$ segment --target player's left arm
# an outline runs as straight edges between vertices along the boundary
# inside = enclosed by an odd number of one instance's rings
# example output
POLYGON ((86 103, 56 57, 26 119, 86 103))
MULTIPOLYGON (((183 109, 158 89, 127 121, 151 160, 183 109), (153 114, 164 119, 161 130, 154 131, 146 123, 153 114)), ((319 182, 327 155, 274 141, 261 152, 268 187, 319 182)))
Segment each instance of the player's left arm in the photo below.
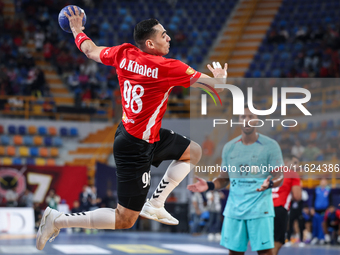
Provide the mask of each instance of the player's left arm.
POLYGON ((294 201, 301 201, 302 197, 302 190, 301 186, 295 186, 297 185, 293 186, 291 190, 292 194, 292 197, 294 201))
POLYGON ((292 178, 292 189, 291 187, 292 199, 295 201, 301 201, 302 197, 302 194, 301 181, 297 173, 296 172, 292 172, 292 174, 296 177, 292 178))
POLYGON ((261 186, 262 187, 256 190, 259 191, 263 191, 269 188, 274 188, 279 187, 282 185, 284 177, 283 172, 280 168, 284 165, 283 162, 282 152, 279 145, 275 142, 274 144, 271 144, 270 149, 269 159, 268 162, 268 166, 274 167, 274 169, 271 174, 271 175, 267 177, 261 186))
POLYGON ((80 47, 81 51, 90 59, 91 59, 99 63, 102 63, 100 56, 101 51, 107 47, 99 46, 97 46, 93 41, 84 34, 83 34, 83 30, 86 29, 82 26, 82 22, 84 15, 83 11, 80 15, 78 8, 74 8, 68 7, 68 9, 70 13, 70 15, 69 15, 65 12, 65 16, 69 19, 70 27, 73 34, 74 38, 78 40, 78 42, 76 41, 77 47, 79 42, 80 44, 81 42, 80 47), (82 34, 84 35, 82 35, 77 38, 78 34, 82 34), (81 40, 85 40, 82 43, 81 40))

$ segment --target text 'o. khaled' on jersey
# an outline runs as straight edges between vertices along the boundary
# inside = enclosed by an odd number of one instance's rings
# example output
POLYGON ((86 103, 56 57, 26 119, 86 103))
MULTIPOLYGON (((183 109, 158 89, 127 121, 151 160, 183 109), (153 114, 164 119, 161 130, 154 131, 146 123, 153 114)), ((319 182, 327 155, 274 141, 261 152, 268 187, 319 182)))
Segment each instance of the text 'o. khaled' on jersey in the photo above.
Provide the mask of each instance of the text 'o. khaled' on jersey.
POLYGON ((129 59, 128 65, 125 57, 121 62, 119 66, 120 68, 134 73, 139 74, 143 76, 150 77, 157 79, 158 77, 158 68, 154 68, 154 69, 151 68, 146 65, 142 65, 137 63, 136 61, 130 60, 129 59))

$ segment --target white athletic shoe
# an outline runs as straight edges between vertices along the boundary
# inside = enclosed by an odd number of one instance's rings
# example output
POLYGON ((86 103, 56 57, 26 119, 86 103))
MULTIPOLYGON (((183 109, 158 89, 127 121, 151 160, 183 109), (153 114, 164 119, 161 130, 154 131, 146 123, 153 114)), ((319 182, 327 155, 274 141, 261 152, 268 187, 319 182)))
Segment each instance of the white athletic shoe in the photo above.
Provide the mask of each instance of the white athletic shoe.
POLYGON ((318 242, 319 241, 317 237, 314 237, 311 242, 311 245, 316 245, 318 242))
POLYGON ((284 246, 287 247, 291 247, 292 245, 293 244, 289 241, 285 243, 284 246))
POLYGON ((329 234, 325 234, 325 241, 326 243, 330 243, 331 242, 331 238, 329 234))
POLYGON ((220 233, 216 233, 215 236, 215 241, 220 242, 221 238, 221 234, 220 233))
POLYGON ((298 247, 302 248, 306 246, 304 242, 300 242, 298 245, 298 247))
POLYGON ((55 219, 56 219, 62 215, 63 214, 49 207, 48 206, 45 210, 43 215, 41 221, 37 234, 36 239, 36 247, 38 250, 42 250, 49 239, 51 243, 59 233, 61 231, 55 227, 54 223, 55 219))
POLYGON ((166 211, 164 207, 157 208, 153 206, 150 202, 151 201, 147 201, 144 205, 141 212, 140 211, 140 216, 153 220, 154 220, 167 225, 178 225, 179 223, 179 221, 173 217, 166 211))
POLYGON ((207 237, 208 241, 214 241, 214 240, 215 237, 213 233, 209 233, 207 237))
POLYGON ((324 245, 325 244, 325 240, 321 239, 319 242, 320 245, 324 245))

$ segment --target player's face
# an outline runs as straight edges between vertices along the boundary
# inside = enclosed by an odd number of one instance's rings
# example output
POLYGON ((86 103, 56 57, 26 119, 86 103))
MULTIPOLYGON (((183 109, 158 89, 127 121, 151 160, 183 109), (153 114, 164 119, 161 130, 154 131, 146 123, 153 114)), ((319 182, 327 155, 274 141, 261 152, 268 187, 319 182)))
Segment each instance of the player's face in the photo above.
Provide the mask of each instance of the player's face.
POLYGON ((293 157, 289 163, 289 166, 292 166, 292 169, 297 169, 299 165, 300 162, 298 158, 294 157, 293 157))
POLYGON ((169 52, 171 38, 167 35, 166 31, 162 25, 160 24, 157 25, 153 28, 157 30, 157 31, 152 39, 155 55, 163 56, 168 54, 169 52))
POLYGON ((320 186, 325 187, 327 186, 327 180, 325 179, 321 179, 320 184, 320 186))
POLYGON ((246 134, 247 135, 251 134, 255 131, 255 127, 251 127, 249 124, 249 120, 252 126, 256 126, 257 124, 257 122, 256 121, 252 121, 250 120, 257 119, 257 116, 250 112, 251 111, 247 108, 245 108, 244 111, 244 115, 240 115, 239 118, 239 122, 241 122, 245 121, 245 125, 242 125, 242 132, 246 134))
POLYGON ((330 213, 334 213, 335 209, 335 207, 334 206, 330 206, 328 209, 330 213))

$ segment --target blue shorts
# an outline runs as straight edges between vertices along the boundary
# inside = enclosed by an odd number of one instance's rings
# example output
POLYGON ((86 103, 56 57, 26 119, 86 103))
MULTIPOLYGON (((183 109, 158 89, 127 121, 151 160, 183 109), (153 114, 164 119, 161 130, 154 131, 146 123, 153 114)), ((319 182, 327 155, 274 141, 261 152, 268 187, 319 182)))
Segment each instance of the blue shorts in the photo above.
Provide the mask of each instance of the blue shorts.
POLYGON ((244 220, 236 219, 232 218, 224 217, 224 219, 221 236, 221 240, 220 244, 230 250, 238 252, 246 252, 248 243, 250 241, 252 251, 257 251, 270 249, 274 248, 274 217, 266 217, 254 219, 244 220))

